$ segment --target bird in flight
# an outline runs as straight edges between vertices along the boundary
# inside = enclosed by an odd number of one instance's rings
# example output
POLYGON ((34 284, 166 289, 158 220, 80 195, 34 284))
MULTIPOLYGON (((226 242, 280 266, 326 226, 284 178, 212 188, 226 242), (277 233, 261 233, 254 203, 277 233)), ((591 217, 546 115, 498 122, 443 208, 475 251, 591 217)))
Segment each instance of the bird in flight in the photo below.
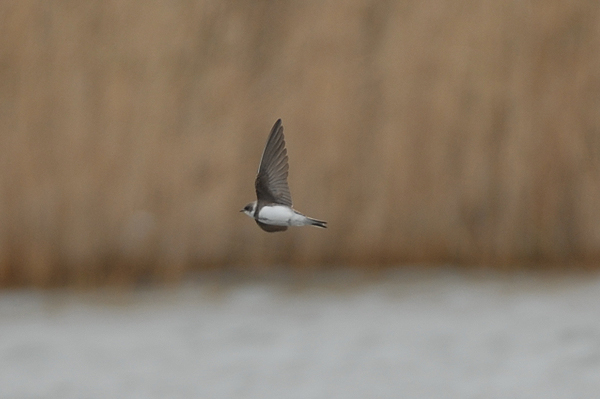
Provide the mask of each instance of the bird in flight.
POLYGON ((282 121, 278 119, 271 130, 262 156, 255 182, 257 200, 248 204, 240 211, 253 218, 262 229, 268 232, 277 232, 287 230, 288 226, 302 226, 309 225, 326 228, 327 222, 308 217, 298 212, 292 208, 292 202, 287 180, 289 166, 287 152, 284 139, 282 121))

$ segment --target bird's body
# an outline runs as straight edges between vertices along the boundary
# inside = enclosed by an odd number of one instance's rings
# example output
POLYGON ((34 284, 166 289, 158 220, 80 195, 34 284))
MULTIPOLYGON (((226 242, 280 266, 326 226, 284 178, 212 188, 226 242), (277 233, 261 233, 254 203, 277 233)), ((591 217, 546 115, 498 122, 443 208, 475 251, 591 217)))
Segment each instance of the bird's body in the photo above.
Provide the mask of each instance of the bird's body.
POLYGON ((298 212, 292 208, 292 203, 287 180, 289 166, 283 133, 283 128, 280 118, 273 127, 267 141, 259 167, 255 185, 258 200, 248 204, 241 211, 252 217, 263 230, 270 232, 285 231, 290 226, 297 226, 312 225, 323 228, 327 227, 325 222, 308 217, 298 212))

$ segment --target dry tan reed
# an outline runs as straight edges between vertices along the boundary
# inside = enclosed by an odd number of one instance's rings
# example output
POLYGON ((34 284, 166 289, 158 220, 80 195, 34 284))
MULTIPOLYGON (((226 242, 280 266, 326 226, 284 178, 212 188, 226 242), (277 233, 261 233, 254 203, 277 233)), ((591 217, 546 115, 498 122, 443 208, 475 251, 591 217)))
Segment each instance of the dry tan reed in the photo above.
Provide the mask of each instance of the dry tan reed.
POLYGON ((309 270, 327 264, 375 264, 423 261, 474 264, 522 264, 526 262, 596 262, 600 260, 600 2, 593 0, 528 0, 308 1, 56 1, 5 1, 0 8, 0 285, 104 284, 152 280, 176 280, 189 269, 238 267, 255 270, 292 265, 309 270), (253 178, 270 124, 283 117, 291 165, 290 186, 297 209, 330 222, 329 230, 293 229, 283 234, 265 234, 237 210, 253 198, 253 178))

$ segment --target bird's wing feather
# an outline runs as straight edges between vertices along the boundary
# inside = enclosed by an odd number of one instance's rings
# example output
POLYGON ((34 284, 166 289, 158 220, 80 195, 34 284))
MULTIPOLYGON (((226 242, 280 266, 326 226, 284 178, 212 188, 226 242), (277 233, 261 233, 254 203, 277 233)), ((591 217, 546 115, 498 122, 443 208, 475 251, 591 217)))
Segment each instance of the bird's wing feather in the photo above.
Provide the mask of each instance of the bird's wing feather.
POLYGON ((292 207, 292 202, 287 179, 289 166, 288 164, 287 149, 286 151, 281 119, 278 119, 274 125, 270 133, 261 159, 255 184, 258 201, 264 203, 276 203, 292 207))
POLYGON ((263 223, 257 220, 256 221, 256 222, 261 228, 262 229, 267 232, 278 232, 287 230, 288 226, 271 225, 263 223))

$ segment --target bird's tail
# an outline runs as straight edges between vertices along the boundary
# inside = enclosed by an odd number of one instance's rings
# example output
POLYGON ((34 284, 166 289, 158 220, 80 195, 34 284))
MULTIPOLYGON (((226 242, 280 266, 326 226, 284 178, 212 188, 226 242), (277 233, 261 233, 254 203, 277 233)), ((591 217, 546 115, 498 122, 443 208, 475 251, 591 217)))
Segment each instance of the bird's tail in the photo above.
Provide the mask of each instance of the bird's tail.
POLYGON ((327 222, 307 217, 307 218, 310 222, 311 225, 322 228, 327 228, 327 222))

